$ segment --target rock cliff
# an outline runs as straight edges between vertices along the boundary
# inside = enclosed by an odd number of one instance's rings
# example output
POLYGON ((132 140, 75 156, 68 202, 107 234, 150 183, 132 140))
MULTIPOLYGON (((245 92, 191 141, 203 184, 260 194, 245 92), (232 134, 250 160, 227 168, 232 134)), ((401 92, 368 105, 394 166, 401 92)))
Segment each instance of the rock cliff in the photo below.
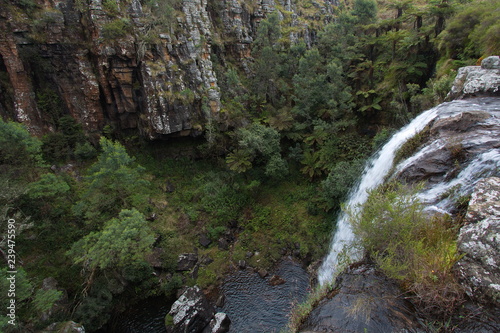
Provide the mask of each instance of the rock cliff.
MULTIPOLYGON (((251 48, 259 22, 279 7, 282 11, 293 12, 292 19, 288 24, 296 27, 288 36, 292 42, 298 35, 313 35, 304 20, 299 20, 290 1, 261 0, 246 2, 231 0, 168 0, 164 1, 114 0, 33 0, 19 1, 7 0, 0 8, 0 92, 3 96, 0 107, 1 116, 25 123, 32 132, 40 134, 52 130, 61 114, 69 114, 79 122, 87 133, 99 132, 107 125, 116 130, 132 129, 151 139, 167 135, 197 135, 220 116, 221 100, 219 85, 222 73, 216 74, 215 65, 231 59, 246 71, 251 60, 251 48), (52 105, 62 105, 56 110, 52 105)), ((331 11, 332 3, 326 2, 317 7, 323 18, 331 11)))
POLYGON ((466 225, 461 228, 458 241, 460 250, 464 253, 464 257, 457 263, 457 269, 469 296, 484 303, 491 303, 498 307, 500 303, 500 208, 500 178, 496 177, 483 179, 477 184, 470 200, 466 218, 466 225))

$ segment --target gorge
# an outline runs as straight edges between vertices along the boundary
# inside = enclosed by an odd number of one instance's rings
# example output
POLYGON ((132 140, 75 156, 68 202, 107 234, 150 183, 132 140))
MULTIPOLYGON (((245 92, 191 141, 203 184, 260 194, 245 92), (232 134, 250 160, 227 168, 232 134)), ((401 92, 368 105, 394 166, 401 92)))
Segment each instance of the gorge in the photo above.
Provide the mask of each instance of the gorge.
MULTIPOLYGON (((429 214, 437 213, 455 216, 463 198, 470 198, 472 194, 491 198, 492 209, 489 213, 481 210, 480 215, 491 217, 483 229, 475 230, 472 221, 461 228, 459 245, 461 250, 465 252, 465 257, 457 263, 463 283, 472 299, 480 299, 487 304, 496 303, 499 250, 498 237, 498 178, 500 170, 500 99, 496 97, 472 97, 443 103, 423 113, 395 134, 368 162, 357 185, 352 190, 346 205, 360 209, 368 197, 369 191, 393 179, 409 184, 425 181, 426 186, 416 194, 429 214), (406 155, 394 164, 399 149, 422 132, 428 133, 406 155), (480 194, 485 183, 492 184, 487 193, 480 194)), ((413 305, 406 300, 399 300, 400 290, 376 273, 376 268, 360 265, 341 275, 342 279, 334 285, 341 292, 314 309, 300 332, 322 332, 326 330, 359 331, 366 327, 370 331, 399 330, 422 331, 417 317, 409 310, 413 305), (355 297, 369 297, 360 313, 354 315, 346 309, 354 307, 357 301, 355 297), (403 312, 403 317, 398 319, 397 311, 403 312), (341 304, 331 306, 337 301, 341 304)), ((269 286, 257 273, 238 273, 253 281, 232 277, 235 281, 224 283, 223 293, 226 297, 226 306, 221 310, 230 313, 230 318, 236 316, 235 323, 228 332, 244 332, 267 331, 280 328, 274 323, 280 323, 286 314, 271 303, 287 300, 285 295, 269 286), (261 305, 253 302, 268 304, 261 309, 261 305), (269 312, 269 307, 273 308, 277 312, 269 312)), ((346 268, 346 263, 338 270, 340 252, 350 264, 363 259, 351 228, 351 215, 343 213, 338 220, 330 251, 318 272, 319 285, 328 284, 346 268)), ((463 323, 463 332, 482 330, 494 332, 500 324, 490 317, 486 319, 479 316, 463 323)), ((487 84, 499 82, 500 76, 496 68, 489 71, 494 80, 486 80, 487 84)), ((488 88, 478 88, 472 93, 482 95, 488 88)), ((474 214, 473 203, 469 203, 469 214, 474 214)), ((293 273, 282 274, 288 280, 293 278, 293 273)), ((300 288, 307 289, 307 282, 303 281, 300 288)), ((479 66, 468 70, 480 72, 479 66)), ((297 278, 302 278, 301 272, 295 272, 297 278)), ((286 261, 280 265, 294 266, 286 261)))
MULTIPOLYGON (((416 1, 382 0, 2 0, 0 7, 0 217, 0 253, 7 264, 10 253, 7 221, 16 221, 16 297, 18 325, 12 328, 3 315, 9 299, 0 296, 0 330, 8 332, 96 332, 138 330, 226 332, 285 331, 297 332, 397 330, 447 332, 498 332, 498 270, 499 82, 499 0, 420 0, 416 1), (137 307, 149 312, 147 323, 132 318, 137 307)), ((9 271, 0 266, 0 286, 2 291, 9 271)))

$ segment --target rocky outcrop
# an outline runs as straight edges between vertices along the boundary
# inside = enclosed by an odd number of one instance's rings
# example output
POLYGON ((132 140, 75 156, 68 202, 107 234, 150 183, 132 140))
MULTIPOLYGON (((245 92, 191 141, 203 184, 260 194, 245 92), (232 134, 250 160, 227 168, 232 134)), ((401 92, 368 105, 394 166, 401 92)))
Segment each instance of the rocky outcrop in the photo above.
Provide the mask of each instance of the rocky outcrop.
POLYGON ((491 177, 479 181, 471 197, 466 217, 466 225, 461 228, 458 240, 459 250, 464 253, 464 257, 456 265, 459 275, 468 295, 472 298, 483 303, 491 303, 498 307, 500 303, 500 177, 491 177))
POLYGON ((483 96, 488 95, 500 96, 500 56, 492 56, 482 60, 481 66, 471 66, 463 67, 459 69, 451 90, 447 97, 448 100, 472 97, 473 96, 483 96))
MULTIPOLYGON (((402 162, 396 169, 396 177, 404 182, 411 183, 426 181, 429 187, 438 183, 454 181, 457 175, 462 172, 462 176, 467 177, 466 170, 468 166, 472 167, 475 160, 488 158, 488 154, 495 153, 495 148, 500 148, 500 129, 499 112, 492 100, 479 98, 470 103, 458 101, 456 105, 448 104, 449 110, 443 110, 443 116, 439 117, 420 135, 425 138, 419 147, 420 151, 407 160, 402 162), (487 105, 493 105, 489 110, 487 105), (479 110, 484 106, 484 111, 479 110)), ((461 184, 455 181, 456 186, 473 186, 473 184, 461 184)), ((494 161, 491 170, 495 170, 494 161)))
POLYGON ((205 329, 203 333, 225 333, 229 331, 230 324, 231 322, 228 315, 225 313, 221 313, 221 312, 215 314, 213 319, 210 322, 210 323, 205 329))
MULTIPOLYGON (((162 8, 136 0, 124 2, 93 0, 86 2, 70 0, 32 0, 29 5, 9 0, 0 9, 0 74, 8 78, 8 85, 0 79, 0 91, 7 94, 0 102, 1 116, 25 123, 32 132, 38 134, 53 130, 60 114, 52 114, 53 110, 46 110, 40 101, 44 95, 55 96, 62 109, 55 113, 69 114, 81 124, 87 133, 99 133, 106 125, 115 130, 133 130, 151 139, 172 135, 199 135, 210 123, 219 121, 221 107, 219 80, 224 79, 216 75, 214 54, 222 65, 229 58, 249 74, 249 65, 252 61, 251 50, 259 22, 280 4, 288 12, 294 12, 294 6, 286 0, 281 3, 270 0, 247 3, 234 0, 183 0, 172 7, 162 8)), ((290 24, 299 27, 292 34, 309 34, 306 22, 295 17, 290 24)), ((324 18, 331 11, 332 3, 326 2, 319 10, 324 18)))
POLYGON ((177 265, 177 271, 188 271, 194 268, 196 265, 198 261, 198 255, 195 253, 184 253, 179 255, 177 265))
POLYGON ((348 270, 337 278, 334 291, 317 306, 310 314, 300 329, 301 333, 332 332, 423 332, 416 318, 413 313, 411 304, 401 296, 402 292, 395 283, 383 275, 370 265, 364 264, 348 270))
POLYGON ((85 328, 81 324, 71 321, 67 321, 69 322, 64 322, 54 323, 50 325, 40 332, 43 333, 85 333, 85 328))
POLYGON ((172 306, 170 311, 165 318, 167 333, 226 333, 229 329, 230 321, 227 315, 223 313, 216 313, 213 307, 209 302, 199 287, 195 286, 187 289, 172 306))

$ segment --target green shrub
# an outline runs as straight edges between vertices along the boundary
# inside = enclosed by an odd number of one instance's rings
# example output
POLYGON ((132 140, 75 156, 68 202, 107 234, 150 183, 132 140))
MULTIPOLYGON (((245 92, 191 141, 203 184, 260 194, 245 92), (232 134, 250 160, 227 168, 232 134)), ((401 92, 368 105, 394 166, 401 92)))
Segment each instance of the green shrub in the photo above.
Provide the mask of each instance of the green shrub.
POLYGON ((89 142, 85 142, 83 143, 77 143, 75 147, 74 154, 76 159, 81 161, 90 160, 96 157, 97 155, 97 151, 89 142))
POLYGON ((48 290, 38 289, 33 300, 33 304, 35 308, 39 313, 43 313, 49 311, 54 305, 54 303, 58 301, 61 297, 63 293, 61 291, 53 289, 48 290))
POLYGON ((247 204, 250 198, 246 190, 238 183, 233 179, 229 173, 212 173, 207 174, 204 178, 199 180, 199 186, 198 195, 200 196, 199 207, 213 217, 212 227, 224 226, 227 222, 238 219, 242 208, 247 204))
POLYGON ((12 122, 4 122, 0 117, 0 165, 4 164, 19 167, 43 166, 43 160, 41 152, 42 143, 38 138, 32 137, 23 124, 12 122))
POLYGON ((328 176, 322 183, 322 194, 328 210, 333 209, 338 209, 359 176, 365 161, 359 160, 349 162, 343 161, 337 163, 328 176))
POLYGON ((414 294, 414 299, 418 306, 418 310, 425 315, 434 316, 445 318, 454 312, 464 299, 464 293, 452 272, 452 267, 460 258, 456 242, 456 231, 451 220, 445 216, 438 216, 430 217, 423 212, 423 206, 416 197, 414 189, 410 189, 398 184, 390 184, 381 189, 371 191, 367 201, 359 212, 350 214, 353 230, 362 247, 376 262, 387 276, 400 280, 405 288, 414 294))
POLYGON ((109 40, 109 41, 122 38, 131 33, 132 27, 131 22, 127 19, 122 18, 118 18, 104 25, 102 31, 102 36, 105 40, 109 40))
POLYGON ((119 14, 119 9, 118 4, 116 0, 103 0, 102 3, 103 10, 107 13, 112 16, 117 16, 115 15, 119 14))

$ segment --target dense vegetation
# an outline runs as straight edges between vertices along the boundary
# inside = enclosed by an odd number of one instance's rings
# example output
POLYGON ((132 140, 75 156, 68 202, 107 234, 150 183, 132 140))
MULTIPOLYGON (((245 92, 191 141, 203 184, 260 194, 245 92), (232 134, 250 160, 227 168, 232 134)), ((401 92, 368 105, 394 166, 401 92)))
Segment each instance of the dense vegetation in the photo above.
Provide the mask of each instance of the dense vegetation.
POLYGON ((371 191, 368 200, 358 213, 352 213, 352 224, 359 243, 387 276, 400 281, 416 305, 419 312, 424 318, 431 318, 446 321, 463 302, 465 294, 463 289, 459 284, 452 270, 453 266, 460 258, 456 242, 457 232, 460 227, 460 222, 453 221, 448 215, 437 215, 429 217, 423 210, 423 206, 416 198, 416 189, 408 188, 398 184, 388 184, 376 190, 371 191))
MULTIPOLYGON (((51 114, 55 131, 40 138, 31 137, 22 125, 0 120, 1 229, 5 231, 8 218, 14 218, 17 224, 18 276, 18 312, 25 329, 41 329, 51 322, 72 319, 83 322, 88 331, 96 330, 109 319, 112 310, 133 299, 171 293, 182 285, 198 284, 211 289, 238 260, 246 259, 254 267, 268 269, 285 254, 291 254, 307 263, 320 259, 326 250, 334 216, 367 157, 398 127, 423 109, 443 100, 458 67, 476 63, 480 58, 500 52, 500 1, 454 1, 450 0, 390 1, 354 0, 339 5, 332 20, 309 21, 315 37, 309 45, 305 40, 291 23, 293 14, 280 8, 259 23, 252 49, 253 62, 249 73, 230 55, 213 54, 223 101, 221 124, 208 124, 203 138, 152 143, 106 128, 98 144, 89 139, 71 117, 63 116, 59 98, 49 89, 36 95, 40 110, 51 114), (177 257, 197 246, 201 265, 196 274, 177 270, 177 257), (57 279, 60 289, 42 289, 42 280, 49 277, 57 279), (152 248, 160 248, 161 267, 152 268, 152 248), (212 243, 205 246, 198 244, 201 235, 212 243), (259 254, 247 259, 247 252, 259 254)), ((400 262, 393 256, 401 242, 385 243, 374 239, 370 233, 362 239, 365 245, 391 276, 405 280, 411 290, 422 293, 422 284, 433 282, 433 277, 411 269, 421 261, 400 262)), ((143 2, 149 10, 150 35, 141 37, 145 43, 155 43, 154 34, 173 24, 177 2, 154 0, 143 2)), ((105 37, 111 40, 133 32, 129 21, 121 17, 113 1, 105 1, 106 10, 117 18, 105 28, 105 37)), ((311 1, 297 0, 295 6, 305 17, 313 10, 311 1)), ((19 8, 33 13, 37 8, 33 1, 19 1, 19 8)), ((427 269, 440 275, 441 266, 449 267, 449 261, 427 269)), ((3 290, 8 270, 2 269, 0 275, 3 290)), ((420 246, 422 239, 415 239, 407 246, 420 246)), ((452 259, 455 255, 452 246, 445 245, 452 259)), ((421 248, 424 256, 436 249, 421 248)), ((4 257, 6 252, 4 238, 0 248, 4 257)), ((5 310, 7 301, 2 297, 1 305, 5 310)), ((372 202, 382 206, 386 199, 372 202)), ((441 237, 449 237, 445 229, 441 237)))

